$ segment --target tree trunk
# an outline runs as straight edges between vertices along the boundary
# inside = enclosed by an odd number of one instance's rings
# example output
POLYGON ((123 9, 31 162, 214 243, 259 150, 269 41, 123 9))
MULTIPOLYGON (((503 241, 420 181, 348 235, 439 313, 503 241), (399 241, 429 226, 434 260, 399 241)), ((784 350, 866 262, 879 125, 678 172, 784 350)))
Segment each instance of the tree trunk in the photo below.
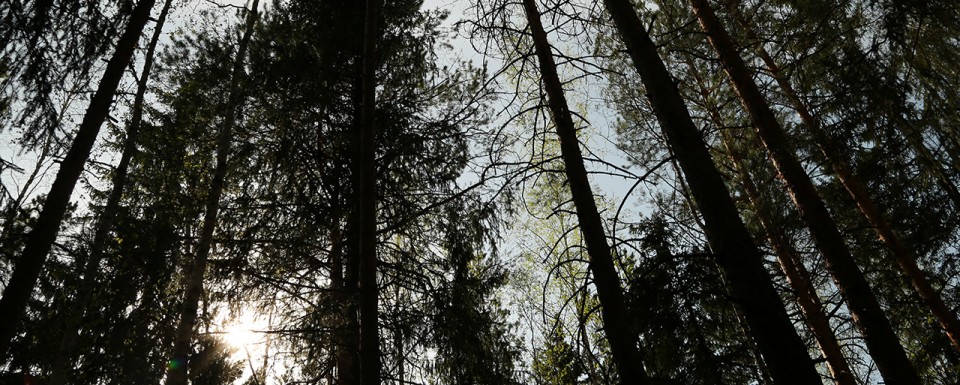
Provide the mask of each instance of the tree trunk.
MULTIPOLYGON (((745 155, 734 146, 728 129, 723 127, 723 119, 718 110, 711 102, 710 94, 695 68, 692 72, 713 124, 720 130, 721 141, 729 156, 739 180, 751 204, 782 269, 804 315, 804 320, 815 338, 832 376, 837 385, 858 385, 830 325, 819 296, 810 280, 810 275, 785 234, 780 230, 772 216, 772 203, 764 197, 753 181, 746 166, 741 163, 740 159, 746 159, 745 155)), ((693 63, 688 64, 693 68, 693 63)))
POLYGON ((168 365, 166 385, 186 385, 188 377, 188 358, 190 354, 194 327, 196 322, 198 305, 202 294, 205 271, 220 207, 220 200, 223 193, 232 133, 242 100, 240 89, 240 81, 244 72, 244 58, 257 20, 259 0, 254 0, 246 18, 245 27, 232 68, 230 89, 224 119, 224 123, 219 136, 216 155, 216 163, 206 204, 204 219, 193 267, 188 281, 180 314, 180 321, 175 335, 171 359, 168 365))
POLYGON ((36 224, 29 236, 22 254, 0 299, 0 336, 0 357, 5 357, 11 341, 16 333, 18 325, 57 234, 75 186, 94 144, 101 126, 109 111, 114 93, 132 56, 141 33, 148 19, 154 0, 141 0, 133 10, 128 26, 118 41, 115 52, 108 63, 103 76, 86 112, 70 148, 61 165, 36 224))
POLYGON ((559 78, 550 45, 540 20, 540 15, 534 0, 523 0, 526 16, 532 32, 543 83, 548 97, 548 104, 555 124, 566 174, 580 227, 589 255, 589 267, 595 277, 594 281, 600 303, 604 329, 620 379, 622 384, 637 384, 650 383, 643 366, 642 356, 638 346, 638 337, 631 329, 623 292, 593 195, 583 161, 575 126, 568 108, 561 82, 559 78))
POLYGON ((379 311, 378 307, 379 289, 377 285, 377 237, 376 214, 378 199, 376 180, 376 124, 375 120, 377 52, 376 47, 378 36, 379 0, 366 0, 364 31, 364 38, 362 86, 362 104, 360 138, 358 191, 360 215, 359 231, 360 235, 359 249, 360 269, 359 283, 360 295, 360 353, 361 385, 379 385, 381 369, 379 338, 379 311))
POLYGON ((142 120, 144 98, 153 63, 154 53, 166 19, 172 0, 166 0, 157 21, 144 58, 145 61, 132 109, 132 116, 128 126, 121 158, 115 170, 112 182, 112 189, 97 223, 93 243, 90 249, 91 256, 87 260, 76 298, 69 306, 66 322, 60 344, 55 357, 53 369, 47 385, 61 385, 65 383, 73 364, 80 323, 88 306, 96 281, 95 277, 103 255, 107 239, 113 223, 126 182, 129 163, 136 151, 137 138, 142 120))
POLYGON ((770 154, 775 167, 781 175, 830 270, 846 299, 855 323, 862 333, 873 358, 885 380, 890 384, 919 384, 919 378, 877 300, 851 254, 843 238, 809 177, 795 156, 781 127, 752 78, 750 72, 736 50, 729 36, 705 0, 690 0, 692 7, 711 44, 715 49, 742 103, 752 119, 758 134, 770 154))
POLYGON ((783 232, 779 230, 771 215, 771 204, 759 191, 743 164, 737 160, 743 158, 743 154, 735 150, 727 132, 721 133, 725 148, 729 154, 745 192, 754 208, 758 220, 763 228, 791 288, 796 295, 796 299, 804 316, 804 320, 815 338, 832 376, 837 385, 857 385, 857 382, 842 352, 838 341, 830 325, 819 296, 809 279, 810 275, 783 232))
MULTIPOLYGON (((356 259, 354 245, 347 248, 348 252, 344 254, 344 247, 345 241, 340 226, 338 215, 336 213, 331 230, 331 285, 334 291, 335 300, 340 303, 339 320, 335 334, 334 353, 336 372, 336 378, 339 384, 348 385, 358 385, 358 379, 356 353, 357 348, 356 329, 357 324, 355 300, 354 295, 356 291, 356 269, 351 265, 351 261, 356 259)), ((354 224, 347 223, 348 232, 354 224)), ((347 238, 348 242, 355 243, 355 240, 347 238)))
POLYGON ((731 288, 732 295, 763 355, 764 360, 776 384, 815 384, 822 383, 804 344, 794 328, 763 264, 762 256, 744 225, 701 136, 693 122, 678 90, 630 1, 626 0, 603 0, 625 43, 670 146, 681 165, 692 194, 696 200, 708 231, 706 235, 731 288))
MULTIPOLYGON (((886 220, 865 186, 852 170, 841 150, 819 120, 814 116, 787 79, 782 76, 779 66, 763 46, 759 45, 757 49, 758 55, 800 118, 803 125, 812 136, 821 152, 830 164, 837 177, 856 203, 859 209, 873 227, 881 241, 890 249, 895 260, 925 304, 932 310, 940 325, 944 329, 954 348, 960 351, 960 321, 954 313, 949 310, 929 281, 917 265, 913 253, 903 244, 902 240, 886 220)), ((960 207, 960 194, 941 168, 933 171, 957 207, 960 207)), ((922 142, 908 139, 913 147, 923 147, 919 151, 924 158, 929 160, 931 155, 922 142)), ((742 21, 738 20, 751 36, 753 32, 742 21)))

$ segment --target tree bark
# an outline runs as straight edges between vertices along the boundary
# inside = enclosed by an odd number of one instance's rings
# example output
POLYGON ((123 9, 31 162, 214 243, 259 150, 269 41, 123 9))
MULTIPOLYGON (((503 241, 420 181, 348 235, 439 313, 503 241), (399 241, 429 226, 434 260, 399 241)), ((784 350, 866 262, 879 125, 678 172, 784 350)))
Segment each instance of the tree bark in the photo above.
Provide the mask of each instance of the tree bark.
POLYGON ((47 385, 61 385, 65 383, 73 364, 80 323, 89 304, 96 281, 95 277, 103 255, 108 236, 113 224, 125 186, 129 164, 136 151, 136 145, 143 114, 143 104, 155 52, 172 0, 166 0, 159 15, 145 55, 145 60, 132 109, 132 115, 128 127, 121 158, 114 172, 111 191, 104 208, 98 219, 93 242, 90 249, 91 256, 86 262, 82 279, 76 297, 69 306, 67 317, 59 347, 55 357, 53 369, 47 385))
POLYGON ((359 232, 360 236, 358 252, 360 261, 359 283, 360 295, 360 351, 361 385, 376 385, 380 383, 381 363, 379 339, 379 311, 378 307, 379 289, 377 285, 377 217, 376 213, 378 200, 376 181, 376 124, 375 120, 377 52, 376 47, 378 36, 379 0, 366 0, 363 56, 361 125, 359 135, 358 193, 359 201, 359 232))
POLYGON ((258 15, 259 0, 254 0, 246 18, 245 27, 232 68, 230 89, 224 119, 217 144, 216 163, 206 204, 204 219, 193 267, 188 281, 180 314, 180 321, 175 335, 171 359, 168 365, 166 385, 186 385, 188 377, 188 358, 190 354, 194 327, 196 322, 198 305, 203 291, 203 282, 208 258, 212 243, 212 237, 217 224, 221 198, 223 193, 232 133, 240 107, 243 101, 240 90, 240 81, 244 72, 244 59, 258 15))
POLYGON ((878 302, 861 271, 854 260, 842 236, 810 179, 797 159, 783 131, 727 33, 705 0, 690 0, 693 9, 710 43, 716 51, 744 107, 750 115, 758 134, 771 156, 774 165, 780 174, 807 225, 837 284, 846 299, 855 323, 862 333, 869 350, 882 375, 888 384, 920 384, 919 378, 878 302))
POLYGON ((134 8, 127 27, 119 39, 116 49, 107 66, 96 92, 92 98, 69 151, 62 162, 37 222, 29 236, 23 252, 0 299, 0 336, 0 357, 5 357, 11 341, 16 334, 17 328, 52 245, 55 240, 75 186, 95 142, 101 126, 109 111, 115 91, 132 56, 141 33, 148 19, 154 0, 141 0, 134 8))
POLYGON ((353 372, 353 362, 350 351, 353 346, 349 344, 348 331, 346 327, 349 323, 344 320, 350 319, 349 310, 350 297, 345 284, 344 271, 344 241, 340 225, 339 209, 334 208, 333 220, 331 224, 330 236, 331 242, 330 260, 331 272, 331 287, 335 302, 340 303, 338 321, 344 322, 337 325, 334 335, 334 363, 340 384, 353 385, 357 383, 348 379, 353 377, 344 374, 353 372))
POLYGON ((630 1, 626 0, 604 0, 606 7, 627 47, 634 65, 640 76, 665 136, 680 164, 692 193, 696 200, 708 231, 706 235, 727 278, 733 297, 762 353, 765 362, 776 384, 815 384, 822 383, 804 344, 794 328, 764 266, 762 257, 741 219, 726 187, 710 156, 703 138, 693 122, 678 90, 630 1))
POLYGON ((642 355, 638 347, 638 336, 631 330, 622 287, 614 263, 584 164, 574 123, 569 110, 548 39, 540 20, 540 16, 535 0, 523 0, 527 18, 532 33, 542 79, 548 98, 548 103, 560 142, 561 155, 563 160, 573 202, 576 208, 577 219, 589 254, 589 267, 595 278, 594 282, 600 303, 604 329, 619 376, 622 384, 639 384, 650 383, 643 366, 642 355))

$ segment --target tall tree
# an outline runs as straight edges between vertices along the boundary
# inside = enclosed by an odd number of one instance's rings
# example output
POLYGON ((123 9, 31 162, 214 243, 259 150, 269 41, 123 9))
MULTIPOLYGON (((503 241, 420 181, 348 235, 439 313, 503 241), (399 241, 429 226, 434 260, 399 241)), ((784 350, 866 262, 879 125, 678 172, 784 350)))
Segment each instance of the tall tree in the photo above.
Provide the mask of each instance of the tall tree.
POLYGON ((523 4, 532 35, 541 73, 541 78, 548 96, 548 103, 560 142, 561 154, 580 226, 590 256, 590 268, 595 277, 594 281, 600 301, 605 330, 622 384, 644 384, 649 382, 638 345, 638 339, 628 322, 623 290, 604 231, 601 217, 598 212, 581 153, 574 123, 566 99, 553 56, 552 49, 542 24, 535 0, 524 0, 523 4))
POLYGON ((889 383, 904 384, 918 384, 920 380, 874 294, 851 254, 842 236, 810 179, 795 156, 780 125, 759 89, 753 81, 752 76, 736 49, 730 37, 712 9, 704 0, 690 0, 691 4, 700 24, 718 55, 744 107, 750 115, 758 134, 771 156, 772 161, 782 177, 794 201, 807 224, 820 251, 845 297, 855 321, 863 334, 872 356, 883 376, 889 383))
POLYGON ((694 198, 703 217, 712 251, 718 255, 718 263, 725 272, 735 302, 744 315, 750 333, 756 341, 775 384, 814 384, 820 382, 820 377, 787 315, 782 302, 774 290, 768 273, 762 263, 762 257, 742 221, 726 187, 710 156, 703 139, 693 122, 673 79, 661 59, 653 42, 629 1, 621 0, 604 0, 606 7, 614 22, 646 89, 647 94, 669 145, 679 162, 694 198))
POLYGON ((98 219, 89 255, 83 269, 83 277, 76 297, 69 307, 66 323, 63 329, 63 335, 55 358, 53 370, 48 381, 49 385, 61 385, 66 382, 74 358, 80 321, 86 309, 95 285, 96 270, 100 265, 106 243, 116 215, 126 184, 128 168, 135 152, 140 126, 143 120, 144 100, 156 50, 172 1, 166 0, 157 19, 154 30, 144 55, 144 66, 137 84, 137 89, 131 112, 131 117, 127 127, 127 132, 120 160, 114 172, 111 190, 105 206, 98 219))
POLYGON ((154 0, 140 0, 133 10, 126 28, 118 41, 114 52, 75 136, 69 151, 62 162, 35 227, 31 230, 29 238, 12 275, 0 299, 0 312, 6 315, 0 322, 0 357, 5 357, 11 339, 15 336, 18 325, 51 247, 55 240, 63 217, 78 179, 83 170, 101 126, 109 111, 115 91, 132 56, 143 29, 148 19, 154 0))
POLYGON ((189 358, 192 345, 199 301, 203 292, 203 284, 214 232, 217 226, 220 203, 223 193, 227 171, 227 163, 231 150, 232 132, 243 102, 243 96, 241 92, 241 80, 244 76, 245 57, 258 16, 259 0, 254 0, 247 12, 243 34, 239 43, 231 72, 230 86, 227 104, 224 109, 223 121, 217 142, 216 161, 207 198, 203 223, 195 257, 186 287, 167 375, 167 384, 176 385, 185 385, 188 378, 189 358))
POLYGON ((786 277, 796 297, 798 303, 804 315, 804 320, 813 334, 824 358, 827 362, 832 376, 837 385, 857 385, 856 381, 827 318, 824 307, 812 282, 809 273, 784 233, 777 225, 771 215, 771 204, 761 193, 752 179, 745 165, 740 161, 745 155, 736 149, 728 132, 721 133, 724 146, 729 153, 740 182, 750 202, 786 277))
MULTIPOLYGON (((792 107, 796 112, 805 128, 812 136, 818 147, 831 166, 838 179, 853 199, 861 213, 865 216, 880 239, 889 249, 896 263, 906 275, 914 289, 931 310, 956 350, 960 350, 960 320, 946 305, 916 262, 916 258, 887 220, 864 183, 853 171, 840 148, 800 97, 792 85, 784 76, 778 64, 762 45, 758 45, 756 51, 792 107)), ((925 160, 930 158, 924 144, 917 141, 912 133, 905 133, 910 143, 916 148, 922 148, 925 160)), ((949 182, 946 189, 951 198, 956 195, 956 191, 949 182)), ((745 26, 751 35, 749 27, 745 26)))
POLYGON ((810 275, 782 227, 778 226, 773 214, 775 204, 765 197, 754 182, 747 165, 744 160, 748 157, 734 142, 731 132, 732 128, 726 126, 718 107, 719 103, 709 89, 692 60, 688 64, 691 69, 691 75, 705 104, 711 122, 721 130, 720 137, 724 148, 728 154, 739 183, 753 207, 753 211, 761 226, 803 313, 805 322, 815 338, 832 376, 838 385, 857 385, 856 380, 848 363, 842 352, 840 344, 831 327, 823 305, 816 288, 811 281, 810 275))
POLYGON ((364 37, 362 63, 362 106, 358 136, 358 153, 354 167, 357 185, 357 197, 358 223, 354 224, 358 236, 357 253, 359 261, 360 319, 360 353, 361 385, 376 385, 380 383, 381 373, 379 322, 379 289, 377 279, 377 208, 378 204, 376 158, 377 149, 376 130, 376 89, 377 85, 376 72, 378 65, 377 51, 379 10, 379 0, 365 0, 364 37))

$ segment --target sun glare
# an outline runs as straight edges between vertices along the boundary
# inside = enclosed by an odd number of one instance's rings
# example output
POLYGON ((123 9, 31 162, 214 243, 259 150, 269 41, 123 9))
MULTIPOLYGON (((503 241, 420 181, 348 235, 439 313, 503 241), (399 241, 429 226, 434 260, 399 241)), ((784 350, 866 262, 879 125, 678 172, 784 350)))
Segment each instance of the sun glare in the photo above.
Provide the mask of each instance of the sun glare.
POLYGON ((225 342, 232 346, 239 348, 247 347, 254 344, 260 343, 264 338, 263 330, 266 326, 249 313, 245 313, 224 326, 223 333, 223 338, 225 342))

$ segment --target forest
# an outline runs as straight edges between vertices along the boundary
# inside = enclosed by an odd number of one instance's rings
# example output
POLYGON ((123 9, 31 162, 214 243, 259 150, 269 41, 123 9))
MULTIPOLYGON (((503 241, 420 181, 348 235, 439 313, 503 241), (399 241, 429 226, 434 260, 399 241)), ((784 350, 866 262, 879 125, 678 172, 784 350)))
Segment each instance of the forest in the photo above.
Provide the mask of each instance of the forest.
POLYGON ((131 384, 184 385, 619 385, 960 385, 960 2, 951 0, 79 0, 0 0, 0 385, 131 384))

